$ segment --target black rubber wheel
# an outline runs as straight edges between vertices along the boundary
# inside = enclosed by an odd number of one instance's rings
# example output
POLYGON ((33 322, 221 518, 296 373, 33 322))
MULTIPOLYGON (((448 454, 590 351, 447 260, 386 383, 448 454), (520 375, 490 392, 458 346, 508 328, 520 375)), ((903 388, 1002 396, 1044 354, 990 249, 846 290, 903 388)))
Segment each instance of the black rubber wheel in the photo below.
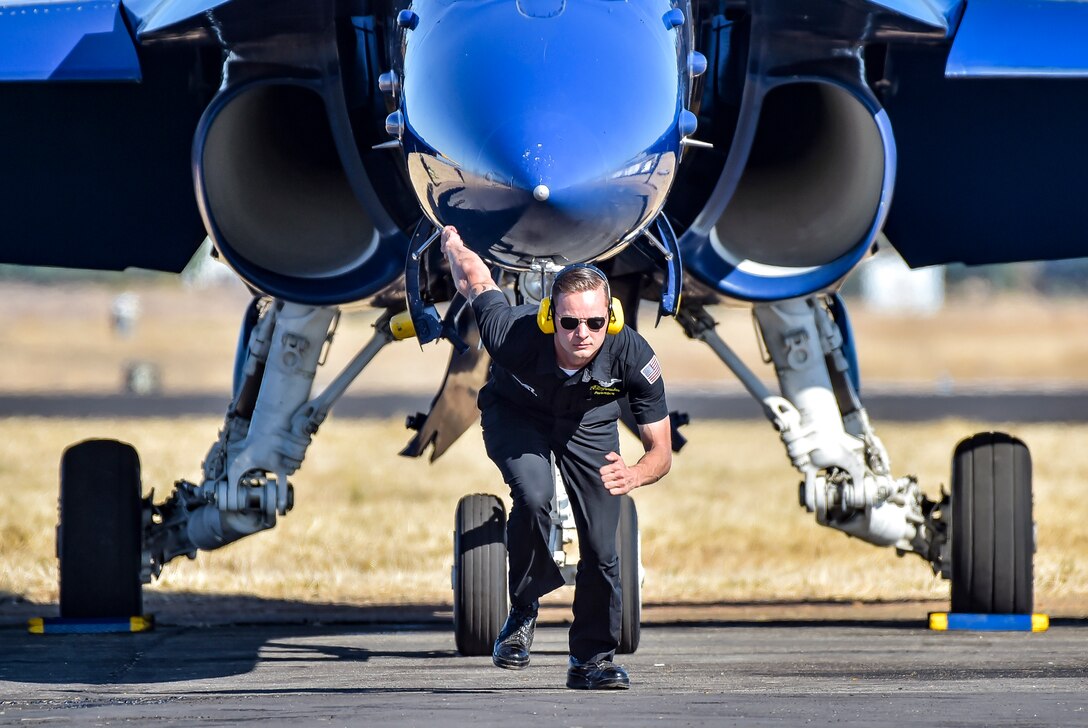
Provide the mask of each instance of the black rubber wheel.
POLYGON ((142 555, 142 508, 139 458, 133 446, 113 440, 88 440, 69 447, 62 456, 60 490, 60 518, 57 530, 57 553, 60 565, 60 616, 66 618, 125 618, 142 615, 141 559, 142 555))
POLYGON ((506 517, 504 505, 497 496, 486 494, 473 494, 462 497, 457 506, 455 522, 453 579, 454 597, 453 607, 455 638, 458 651, 465 656, 491 655, 495 640, 507 616, 507 552, 505 543, 506 517))
POLYGON ((951 610, 962 613, 1029 614, 1033 609, 1033 569, 1034 535, 1032 508, 1031 462, 1029 451, 1022 441, 1003 433, 979 433, 959 443, 953 456, 951 505, 952 511, 951 534, 951 610))
POLYGON ((627 495, 621 496, 619 525, 617 531, 617 549, 619 556, 619 564, 622 604, 622 621, 621 636, 617 651, 622 654, 630 654, 636 651, 640 642, 641 610, 640 543, 639 539, 637 511, 633 499, 627 495))

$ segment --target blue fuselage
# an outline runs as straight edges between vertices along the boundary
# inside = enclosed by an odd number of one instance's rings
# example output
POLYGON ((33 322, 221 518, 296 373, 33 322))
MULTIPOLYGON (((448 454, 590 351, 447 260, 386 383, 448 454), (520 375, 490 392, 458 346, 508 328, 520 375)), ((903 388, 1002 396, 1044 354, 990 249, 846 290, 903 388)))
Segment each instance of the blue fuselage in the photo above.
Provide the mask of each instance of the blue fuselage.
POLYGON ((669 0, 419 0, 411 5, 416 28, 402 30, 401 138, 412 185, 426 215, 435 223, 457 225, 468 244, 493 262, 518 270, 544 258, 559 264, 597 259, 633 239, 662 208, 675 176, 682 137, 681 118, 689 93, 690 16, 678 26, 669 0))

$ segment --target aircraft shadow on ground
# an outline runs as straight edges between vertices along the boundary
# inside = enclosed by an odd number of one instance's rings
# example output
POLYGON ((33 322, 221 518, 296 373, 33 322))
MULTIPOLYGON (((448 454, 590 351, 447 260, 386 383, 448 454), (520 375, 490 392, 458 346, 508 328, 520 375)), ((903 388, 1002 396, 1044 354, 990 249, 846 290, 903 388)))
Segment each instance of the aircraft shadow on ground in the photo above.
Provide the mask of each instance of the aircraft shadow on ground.
MULTIPOLYGON (((145 594, 145 613, 156 615, 156 629, 141 634, 34 635, 27 632, 24 621, 31 616, 55 616, 56 605, 31 603, 14 594, 0 593, 0 682, 51 684, 55 686, 170 683, 219 678, 250 673, 261 664, 297 662, 300 667, 324 660, 364 664, 375 656, 426 660, 456 658, 449 604, 360 606, 267 599, 249 596, 151 592, 145 594), (417 650, 370 649, 368 636, 380 631, 434 632, 437 649, 417 650)), ((715 611, 764 606, 810 608, 822 603, 799 600, 795 602, 723 602, 711 604, 672 603, 646 606, 684 608, 689 615, 643 624, 644 640, 657 629, 676 626, 706 629, 846 627, 856 629, 924 630, 919 619, 864 619, 864 608, 857 617, 820 619, 802 615, 797 618, 717 617, 715 611)), ((1054 626, 1088 627, 1088 619, 1053 619, 1054 626)), ((563 618, 544 618, 545 626, 565 626, 563 618)))
POLYGON ((176 594, 145 592, 145 613, 155 615, 155 630, 143 633, 124 634, 38 635, 27 632, 25 619, 34 616, 57 616, 56 605, 36 605, 9 594, 0 593, 0 654, 0 681, 57 684, 138 684, 200 680, 243 674, 253 671, 261 662, 310 662, 328 660, 363 663, 374 657, 401 657, 422 660, 456 656, 448 605, 402 605, 356 606, 312 603, 232 595, 176 594), (367 649, 365 635, 381 629, 446 632, 449 639, 436 638, 436 644, 448 643, 447 649, 392 651, 367 649), (345 646, 345 636, 358 635, 363 646, 345 646), (337 640, 323 643, 321 637, 335 635, 337 640))

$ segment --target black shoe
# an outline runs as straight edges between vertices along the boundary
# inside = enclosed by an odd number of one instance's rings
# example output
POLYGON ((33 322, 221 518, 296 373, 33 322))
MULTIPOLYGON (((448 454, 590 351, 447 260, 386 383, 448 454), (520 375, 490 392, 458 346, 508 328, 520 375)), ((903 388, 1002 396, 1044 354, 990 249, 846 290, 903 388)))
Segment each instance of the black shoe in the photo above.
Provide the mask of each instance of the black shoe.
POLYGON ((531 660, 529 651, 533 641, 539 603, 535 602, 526 607, 514 606, 496 640, 493 650, 493 663, 498 667, 515 670, 525 669, 531 660))
POLYGON ((567 676, 567 687, 577 689, 628 689, 630 685, 628 674, 623 667, 615 664, 610 660, 582 662, 571 656, 567 676))

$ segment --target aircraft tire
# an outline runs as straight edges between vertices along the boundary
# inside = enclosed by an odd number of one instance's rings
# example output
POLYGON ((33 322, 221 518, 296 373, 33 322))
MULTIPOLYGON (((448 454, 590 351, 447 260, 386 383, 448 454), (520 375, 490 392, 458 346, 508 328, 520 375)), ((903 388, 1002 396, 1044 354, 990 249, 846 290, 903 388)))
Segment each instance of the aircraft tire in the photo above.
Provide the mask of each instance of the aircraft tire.
POLYGON ((951 576, 951 610, 960 613, 1029 614, 1033 609, 1033 570, 1034 536, 1030 452, 1022 441, 1003 433, 978 433, 958 444, 954 454, 952 471, 951 576))
POLYGON ((640 543, 637 510, 633 499, 628 495, 622 495, 620 505, 620 516, 617 534, 617 549, 619 556, 619 566, 622 601, 622 622, 620 643, 616 651, 622 654, 632 654, 637 650, 640 640, 641 616, 641 606, 640 543))
POLYGON ((142 508, 139 458, 133 446, 114 440, 88 440, 69 447, 62 456, 60 488, 60 517, 57 529, 57 551, 60 567, 60 616, 64 618, 124 618, 143 615, 141 572, 142 544, 142 508))
POLYGON ((453 582, 454 594, 453 607, 455 640, 458 651, 464 656, 480 656, 491 655, 494 642, 507 616, 507 553, 505 541, 506 521, 505 507, 498 497, 488 494, 473 494, 462 497, 457 505, 455 520, 453 582))

